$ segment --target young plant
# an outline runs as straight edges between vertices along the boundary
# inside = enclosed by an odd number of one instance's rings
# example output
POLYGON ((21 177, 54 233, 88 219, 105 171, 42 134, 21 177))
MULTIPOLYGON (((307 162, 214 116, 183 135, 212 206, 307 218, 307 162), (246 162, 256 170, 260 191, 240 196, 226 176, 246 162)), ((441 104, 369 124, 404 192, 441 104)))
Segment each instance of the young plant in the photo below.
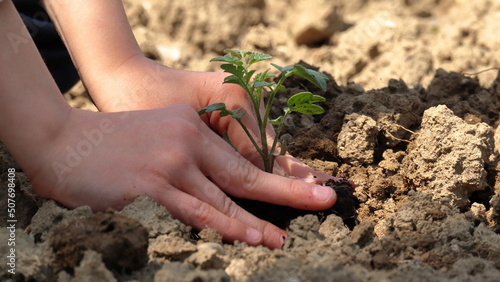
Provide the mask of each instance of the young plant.
POLYGON ((287 90, 283 84, 286 79, 293 75, 297 75, 306 79, 326 92, 327 85, 326 80, 328 79, 324 74, 304 67, 300 65, 295 65, 284 67, 270 64, 282 74, 277 82, 270 81, 276 76, 269 73, 270 69, 264 71, 256 74, 256 70, 249 68, 254 64, 258 62, 271 59, 270 55, 245 51, 230 49, 225 50, 226 55, 214 58, 210 61, 215 61, 224 62, 221 67, 224 71, 231 74, 225 78, 224 83, 230 83, 240 85, 249 96, 253 106, 253 111, 255 112, 260 133, 260 143, 255 139, 242 121, 242 117, 245 115, 246 111, 241 108, 233 110, 227 109, 225 103, 217 103, 208 106, 198 112, 200 115, 211 112, 220 111, 220 116, 230 116, 235 119, 241 126, 262 158, 264 165, 265 171, 272 173, 275 158, 286 153, 286 145, 284 141, 281 147, 281 151, 277 152, 277 146, 285 120, 289 114, 295 112, 309 115, 320 114, 324 113, 324 109, 320 106, 313 103, 326 101, 324 97, 312 94, 311 92, 304 92, 298 93, 290 97, 287 101, 287 106, 283 108, 283 114, 273 119, 269 117, 273 102, 278 92, 287 90), (276 135, 272 144, 268 144, 267 138, 266 127, 268 123, 274 124, 276 131, 276 135), (265 105, 264 113, 259 112, 263 93, 263 89, 269 92, 269 96, 265 105))

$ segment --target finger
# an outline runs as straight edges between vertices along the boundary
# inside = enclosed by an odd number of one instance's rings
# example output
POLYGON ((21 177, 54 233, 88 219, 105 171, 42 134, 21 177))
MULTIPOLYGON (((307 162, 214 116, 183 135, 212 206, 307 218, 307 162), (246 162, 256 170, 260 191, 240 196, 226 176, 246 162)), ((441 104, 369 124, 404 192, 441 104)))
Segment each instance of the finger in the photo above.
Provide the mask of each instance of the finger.
POLYGON ((280 176, 267 173, 258 168, 232 149, 225 141, 220 138, 207 127, 200 126, 208 140, 203 143, 210 144, 210 150, 201 147, 197 155, 201 156, 198 166, 202 169, 202 173, 208 176, 222 189, 233 196, 250 199, 257 200, 280 205, 285 205, 301 209, 316 210, 321 210, 329 208, 336 202, 336 195, 333 189, 304 182, 305 181, 295 180, 280 176))
POLYGON ((332 206, 336 200, 336 193, 330 188, 312 184, 264 172, 233 151, 216 148, 204 152, 205 157, 203 158, 201 167, 205 168, 204 173, 208 175, 215 183, 225 191, 233 196, 261 201, 303 209, 316 210, 326 209, 332 206))
POLYGON ((265 234, 264 241, 267 241, 267 237, 274 237, 275 240, 278 233, 278 238, 281 238, 284 233, 284 231, 269 223, 258 218, 237 205, 211 181, 202 173, 197 168, 188 169, 184 170, 187 172, 185 176, 181 177, 182 181, 179 182, 179 186, 182 191, 211 206, 221 213, 231 218, 233 218, 265 234))
POLYGON ((286 233, 268 223, 262 221, 259 229, 253 227, 235 218, 225 215, 209 204, 198 199, 179 190, 172 186, 170 186, 153 196, 161 204, 165 206, 174 217, 198 230, 206 228, 210 228, 214 229, 221 234, 224 240, 232 242, 238 240, 254 246, 262 244, 270 248, 281 248, 283 244, 283 238, 286 237, 286 233))
POLYGON ((325 173, 317 171, 313 169, 304 163, 292 156, 288 154, 284 155, 276 158, 276 161, 281 169, 288 175, 300 178, 317 178, 323 182, 327 181, 329 179, 333 179, 337 178, 325 173))

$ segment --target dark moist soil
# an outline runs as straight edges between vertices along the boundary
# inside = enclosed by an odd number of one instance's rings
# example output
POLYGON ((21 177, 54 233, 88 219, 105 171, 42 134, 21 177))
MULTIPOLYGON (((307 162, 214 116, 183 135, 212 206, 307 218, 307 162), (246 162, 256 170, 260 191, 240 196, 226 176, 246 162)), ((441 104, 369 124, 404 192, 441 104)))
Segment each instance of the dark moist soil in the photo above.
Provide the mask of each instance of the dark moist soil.
POLYGON ((339 181, 329 180, 324 184, 335 190, 338 198, 336 203, 332 208, 321 211, 309 211, 301 210, 285 206, 276 205, 262 202, 248 200, 244 199, 232 198, 238 205, 260 218, 270 222, 283 229, 287 229, 291 221, 292 220, 300 216, 308 215, 315 215, 319 217, 321 222, 329 215, 333 214, 339 216, 347 227, 352 230, 357 223, 356 210, 359 206, 359 201, 353 194, 354 188, 347 178, 339 181))

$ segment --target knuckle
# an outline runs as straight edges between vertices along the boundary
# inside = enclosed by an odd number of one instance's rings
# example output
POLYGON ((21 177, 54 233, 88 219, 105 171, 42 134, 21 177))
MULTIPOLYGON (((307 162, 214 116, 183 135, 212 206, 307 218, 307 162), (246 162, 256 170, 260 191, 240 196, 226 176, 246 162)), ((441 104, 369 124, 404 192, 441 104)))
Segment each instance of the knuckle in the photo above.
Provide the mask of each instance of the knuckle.
POLYGON ((234 175, 238 175, 242 177, 241 179, 242 183, 242 187, 246 193, 251 193, 255 191, 258 187, 259 179, 259 170, 254 166, 247 160, 242 156, 238 156, 238 160, 235 168, 234 175))
POLYGON ((193 207, 192 211, 193 211, 194 222, 199 222, 201 226, 198 226, 199 228, 210 227, 212 222, 213 215, 213 211, 211 206, 204 202, 198 201, 193 207))
POLYGON ((190 120, 183 118, 177 118, 172 120, 171 124, 171 128, 175 129, 177 135, 185 136, 189 138, 198 137, 200 136, 200 130, 197 124, 194 122, 190 120))
POLYGON ((239 208, 237 204, 228 197, 227 196, 222 198, 221 211, 224 214, 232 218, 236 218, 237 217, 239 212, 239 208))
POLYGON ((304 182, 300 180, 291 180, 291 181, 288 188, 289 193, 288 194, 297 199, 301 199, 301 201, 306 202, 310 199, 312 198, 312 191, 305 191, 304 188, 304 182))

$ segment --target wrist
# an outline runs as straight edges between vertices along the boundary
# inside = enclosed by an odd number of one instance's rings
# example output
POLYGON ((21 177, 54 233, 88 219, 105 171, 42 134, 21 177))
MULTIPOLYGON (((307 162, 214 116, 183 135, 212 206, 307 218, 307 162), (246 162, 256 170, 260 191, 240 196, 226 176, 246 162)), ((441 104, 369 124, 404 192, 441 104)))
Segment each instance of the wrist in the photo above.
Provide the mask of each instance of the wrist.
POLYGON ((212 76, 208 73, 189 71, 170 68, 147 58, 142 54, 128 60, 118 68, 107 74, 101 77, 100 83, 95 85, 100 88, 92 88, 96 91, 89 90, 89 93, 100 110, 106 112, 111 112, 133 110, 141 110, 161 108, 176 104, 186 104, 196 109, 201 109, 201 105, 198 98, 208 91, 204 91, 211 83, 208 79, 212 76))
MULTIPOLYGON (((3 61, 0 65, 0 139, 13 155, 18 163, 25 169, 31 162, 31 158, 37 158, 44 149, 43 145, 59 134, 71 109, 63 97, 40 56, 33 41, 29 40, 18 45, 13 45, 7 40, 0 40, 0 55, 3 61)), ((0 7, 0 38, 7 38, 9 34, 17 34, 26 38, 31 38, 11 1, 5 1, 0 7)))

